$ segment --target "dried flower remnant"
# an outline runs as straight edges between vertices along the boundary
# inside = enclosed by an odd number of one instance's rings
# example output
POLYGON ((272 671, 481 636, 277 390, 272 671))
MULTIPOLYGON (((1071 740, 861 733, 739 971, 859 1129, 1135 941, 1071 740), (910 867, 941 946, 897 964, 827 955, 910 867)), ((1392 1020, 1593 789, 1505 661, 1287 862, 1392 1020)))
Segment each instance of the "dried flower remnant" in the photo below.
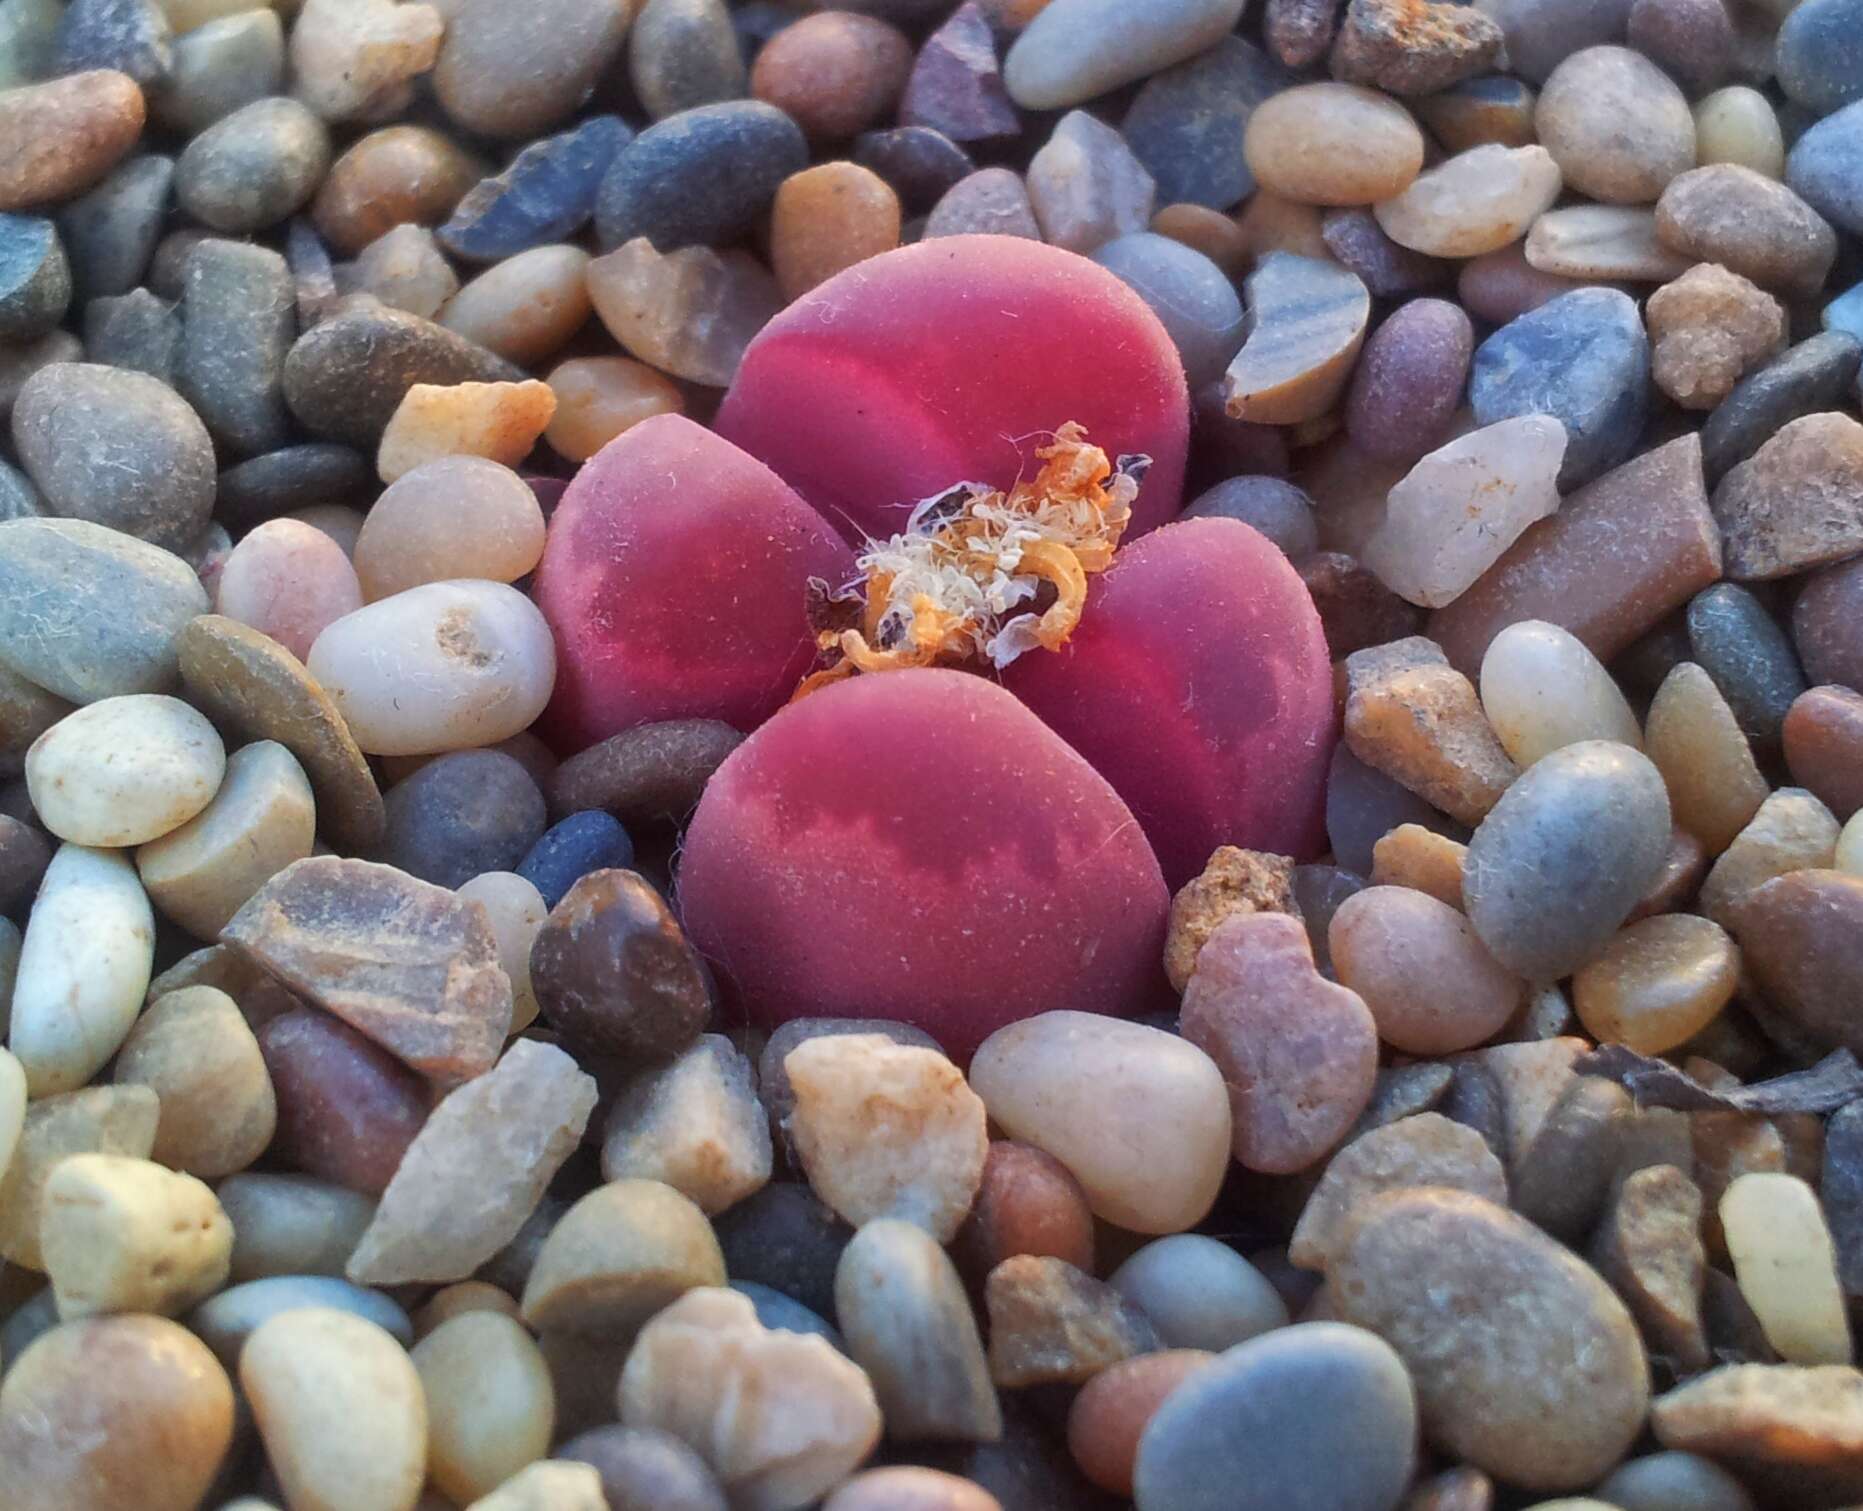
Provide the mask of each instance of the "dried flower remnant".
POLYGON ((998 670, 1032 648, 1059 649, 1079 624, 1089 577, 1110 567, 1150 458, 1122 455, 1115 464, 1086 440, 1084 427, 1068 421, 1037 454, 1044 465, 1032 482, 1017 483, 1008 493, 968 481, 925 499, 914 508, 904 531, 884 541, 871 540, 857 560, 866 582, 837 594, 812 581, 811 620, 817 627, 817 645, 832 663, 805 678, 795 696, 858 673, 988 660, 998 670))

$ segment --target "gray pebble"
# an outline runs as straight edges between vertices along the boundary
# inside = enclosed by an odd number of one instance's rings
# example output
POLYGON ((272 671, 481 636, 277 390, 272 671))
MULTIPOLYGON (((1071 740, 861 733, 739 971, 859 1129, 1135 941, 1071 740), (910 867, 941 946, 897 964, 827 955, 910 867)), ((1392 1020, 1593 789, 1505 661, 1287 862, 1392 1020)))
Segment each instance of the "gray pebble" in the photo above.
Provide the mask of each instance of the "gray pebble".
POLYGON ((1228 36, 1198 56, 1154 75, 1138 92, 1120 128, 1134 154, 1156 180, 1159 204, 1190 202, 1225 211, 1239 204, 1256 186, 1241 149, 1248 122, 1258 104, 1296 81, 1292 75, 1263 51, 1238 37, 1228 36))
POLYGON ((467 382, 521 381, 523 371, 465 338, 434 323, 363 297, 339 303, 322 321, 300 335, 286 358, 283 383, 286 400, 299 422, 315 434, 373 453, 384 428, 410 387, 417 383, 451 385, 467 382))
POLYGON ((1826 1125, 1820 1191, 1836 1251, 1841 1282, 1847 1295, 1863 1294, 1863 1102, 1853 1102, 1832 1116, 1826 1125))
POLYGON ((1786 175, 1787 185, 1829 222, 1854 234, 1863 234, 1863 100, 1818 120, 1800 135, 1788 155, 1786 175))
POLYGON ((1755 1511, 1755 1501, 1739 1481, 1711 1460, 1689 1451, 1662 1451, 1624 1462, 1597 1486, 1599 1499, 1620 1511, 1755 1511))
POLYGON ((178 302, 183 295, 185 263, 194 246, 214 235, 211 231, 195 226, 183 226, 163 234, 150 258, 145 280, 146 286, 163 298, 178 302))
POLYGON ((532 143, 515 156, 501 174, 485 179, 468 192, 436 234, 441 244, 456 255, 478 261, 499 260, 532 247, 568 240, 593 216, 598 190, 617 153, 631 138, 630 129, 615 116, 596 116, 571 130, 532 143))
POLYGON ((908 214, 927 212, 949 188, 973 171, 975 164, 966 150, 939 131, 927 126, 905 126, 862 133, 854 141, 853 160, 875 172, 895 190, 908 214))
POLYGON ((1024 181, 1015 171, 1002 167, 986 167, 973 172, 951 187, 936 203, 926 221, 923 234, 926 239, 972 233, 1006 235, 1040 241, 1041 234, 1024 181))
POLYGON ((582 1432, 556 1447, 551 1457, 593 1465, 602 1477, 602 1487, 608 1511, 727 1511, 726 1495, 702 1458, 675 1435, 657 1428, 629 1428, 615 1423, 582 1432))
POLYGON ((22 676, 71 702, 86 703, 117 694, 166 691, 177 678, 176 638, 191 619, 208 611, 208 596, 194 573, 180 557, 133 537, 81 519, 24 519, 0 524, 0 661, 22 676))
POLYGON ((1405 296, 1444 286, 1449 280, 1452 264, 1412 250, 1392 241, 1369 210, 1361 208, 1329 209, 1322 218, 1321 238, 1339 263, 1358 276, 1375 297, 1405 296))
POLYGON ((415 877, 453 889, 485 871, 513 871, 545 829, 547 818, 542 793, 520 762, 498 750, 472 750, 446 754, 430 762, 392 788, 385 797, 387 827, 379 858, 415 877))
POLYGON ((1510 969, 1534 982, 1554 981, 1568 975, 1605 944, 1661 872, 1670 840, 1670 809, 1662 776, 1648 759, 1625 745, 1585 740, 1556 751, 1534 764, 1508 788, 1468 842, 1464 886, 1467 916, 1489 951, 1510 969))
MULTIPOLYGON (((9 816, 0 816, 0 914, 14 914, 30 903, 53 856, 53 844, 44 833, 31 824, 9 816)), ((8 727, 9 744, 12 730, 8 727)))
POLYGON ((791 1297, 767 1285, 752 1281, 730 1281, 730 1288, 750 1299, 755 1309, 758 1320, 765 1328, 822 1337, 839 1351, 847 1353, 847 1346, 841 1334, 823 1318, 791 1297))
POLYGON ((108 68, 124 73, 146 88, 166 80, 172 64, 172 33, 168 20, 156 0, 69 0, 57 29, 52 61, 54 72, 61 75, 108 68))
POLYGON ((831 1323, 835 1321, 835 1276, 840 1256, 853 1234, 806 1184, 778 1179, 721 1214, 713 1221, 729 1274, 737 1280, 763 1283, 795 1299, 831 1323))
POLYGON ((1711 486, 1737 464, 1747 460, 1769 439, 1793 419, 1838 408, 1863 363, 1863 343, 1846 332, 1831 329, 1795 345, 1766 366, 1744 378, 1710 414, 1701 432, 1704 475, 1711 486))
POLYGON ((746 93, 747 71, 730 14, 723 0, 648 0, 637 14, 628 35, 629 75, 639 101, 656 120, 696 107, 740 98, 746 93))
POLYGON ((172 388, 143 373, 89 363, 69 363, 43 368, 24 384, 13 411, 12 430, 19 458, 49 507, 58 515, 93 521, 177 552, 186 547, 206 524, 212 506, 216 473, 212 442, 198 415, 172 388))
POLYGON ((1239 520, 1269 538, 1292 562, 1301 560, 1319 550, 1319 533, 1311 499, 1299 486, 1268 475, 1232 477, 1212 486, 1187 506, 1180 518, 1218 517, 1239 520))
POLYGON ((1623 1130, 1633 1109, 1629 1095, 1620 1085, 1594 1076, 1574 1077, 1551 1108, 1531 1144, 1512 1164, 1508 1182, 1513 1209, 1562 1241, 1575 1244, 1590 1231, 1602 1210, 1619 1166, 1623 1130))
POLYGON ((53 221, 37 216, 0 212, 0 342, 30 342, 47 333, 61 321, 72 297, 71 269, 53 221))
POLYGON ((186 1317, 187 1325, 228 1368, 234 1367, 246 1339, 264 1322, 286 1311, 308 1307, 331 1308, 358 1316, 381 1327, 406 1346, 413 1343, 413 1326, 405 1310, 382 1291, 361 1287, 338 1277, 318 1275, 274 1275, 233 1285, 200 1304, 186 1317))
POLYGON ((1636 301, 1616 289, 1585 287, 1557 297, 1503 326, 1475 350, 1468 399, 1481 426, 1520 415, 1547 414, 1561 421, 1567 431, 1568 446, 1558 485, 1566 491, 1596 477, 1631 456, 1641 435, 1649 408, 1650 348, 1636 301))
POLYGON ((281 387, 284 361, 296 335, 295 289, 285 258, 269 248, 214 238, 196 245, 187 263, 181 311, 183 326, 177 387, 197 409, 212 435, 228 450, 248 455, 276 450, 290 439, 291 423, 281 387))
POLYGON ((1093 261, 1110 270, 1136 292, 1156 314, 1179 351, 1189 383, 1194 387, 1218 378, 1242 344, 1245 322, 1241 299, 1226 274, 1207 256, 1180 242, 1146 230, 1119 237, 1100 245, 1091 255, 1093 261))
POLYGON ((1709 674, 1758 754, 1777 753, 1786 711, 1809 685, 1790 637, 1752 590, 1725 581, 1702 591, 1690 602, 1686 617, 1693 660, 1709 674))
POLYGON ((1804 0, 1783 20, 1776 37, 1775 71, 1779 85, 1790 100, 1821 117, 1863 100, 1863 0, 1804 0))
POLYGON ((1137 1511, 1389 1511, 1400 1502, 1416 1457, 1417 1403, 1408 1375, 1396 1352, 1372 1333, 1340 1323, 1314 1322, 1276 1330, 1226 1351, 1171 1392, 1146 1427, 1139 1441, 1134 1477, 1137 1511))
POLYGON ((595 212, 598 241, 605 250, 645 235, 662 253, 690 245, 719 245, 737 238, 768 207, 783 180, 808 165, 808 149, 800 128, 780 110, 759 101, 738 101, 687 110, 657 123, 620 150, 602 183, 595 212))
POLYGON ((1537 84, 1543 82, 1558 64, 1574 52, 1597 45, 1622 41, 1632 0, 1477 0, 1477 7, 1501 24, 1511 71, 1537 84))
POLYGON ((350 447, 328 442, 312 442, 286 447, 239 463, 220 473, 215 511, 236 530, 243 531, 272 518, 319 504, 347 502, 372 489, 374 476, 367 458, 350 447))
POLYGON ((84 313, 84 342, 86 359, 98 364, 140 372, 172 386, 181 342, 181 320, 176 306, 144 287, 121 295, 96 298, 87 303, 84 313))
POLYGON ((153 153, 129 158, 91 190, 60 208, 57 221, 72 262, 75 286, 81 299, 124 294, 140 285, 159 241, 170 202, 175 164, 171 158, 153 153))
POLYGON ((161 126, 191 136, 250 103, 280 93, 285 74, 285 35, 278 13, 270 8, 255 8, 215 19, 182 35, 175 41, 173 64, 168 81, 150 100, 151 115, 161 126))
POLYGON ((290 216, 310 199, 331 163, 331 147, 327 126, 303 104, 291 98, 271 97, 244 106, 193 137, 176 164, 176 194, 183 208, 204 224, 223 233, 243 234, 265 229, 290 216))
POLYGON ((1388 776, 1362 763, 1341 740, 1334 748, 1327 783, 1325 821, 1332 850, 1340 865, 1360 875, 1370 875, 1374 843, 1391 829, 1407 823, 1417 824, 1460 841, 1466 834, 1462 828, 1423 799, 1388 776))
POLYGON ((13 519, 42 517, 48 512, 27 475, 0 457, 0 522, 13 519))
POLYGON ((287 228, 285 254, 293 276, 300 328, 306 330, 321 320, 334 306, 338 299, 334 261, 328 249, 312 222, 307 217, 293 219, 287 228))

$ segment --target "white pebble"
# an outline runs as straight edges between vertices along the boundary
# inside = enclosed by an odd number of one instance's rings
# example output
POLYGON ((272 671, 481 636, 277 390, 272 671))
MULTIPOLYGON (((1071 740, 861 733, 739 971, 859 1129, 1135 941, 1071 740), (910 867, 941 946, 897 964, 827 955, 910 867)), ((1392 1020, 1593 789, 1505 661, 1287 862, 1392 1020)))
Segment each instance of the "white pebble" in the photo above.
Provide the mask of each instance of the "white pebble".
POLYGON ((197 815, 215 795, 225 772, 226 753, 219 735, 205 717, 180 699, 158 694, 133 694, 105 699, 78 709, 41 734, 28 751, 25 764, 29 795, 43 823, 56 837, 76 844, 111 848, 139 845, 169 832, 197 815))
POLYGON ((1636 717, 1612 676, 1585 645, 1565 629, 1545 621, 1523 620, 1506 627, 1491 643, 1482 661, 1479 686, 1484 712, 1509 756, 1523 769, 1560 747, 1588 740, 1610 740, 1642 749, 1642 736, 1636 717))

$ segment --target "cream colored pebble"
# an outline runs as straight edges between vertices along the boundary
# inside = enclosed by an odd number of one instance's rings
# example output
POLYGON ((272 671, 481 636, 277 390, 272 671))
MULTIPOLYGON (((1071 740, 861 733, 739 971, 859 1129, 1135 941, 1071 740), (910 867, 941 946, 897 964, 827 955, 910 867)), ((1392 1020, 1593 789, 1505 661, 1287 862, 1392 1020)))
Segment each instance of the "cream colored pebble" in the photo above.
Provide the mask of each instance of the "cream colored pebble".
POLYGON ((0 1183, 0 1256, 25 1269, 44 1269, 40 1238, 44 1188, 51 1171, 69 1155, 100 1152, 146 1158, 153 1146, 160 1108, 156 1094, 144 1086, 98 1086, 30 1100, 5 1181, 0 1183))
POLYGON ((529 959, 531 947, 549 912, 536 885, 513 872, 484 872, 461 885, 456 892, 462 899, 479 903, 488 917, 500 964, 512 984, 513 1008, 510 1032, 519 1033, 538 1017, 538 1006, 531 982, 529 959))
POLYGON ((555 1421, 555 1395, 548 1367, 534 1340, 519 1322, 497 1312, 481 1310, 463 1313, 442 1324, 414 1347, 411 1355, 422 1382, 429 1412, 429 1479, 447 1496, 460 1504, 486 1495, 548 1452, 555 1421))
POLYGON ((292 1511, 412 1511, 420 1499, 427 1464, 429 1427, 424 1390, 413 1361, 389 1333, 362 1318, 329 1308, 308 1308, 283 1313, 262 1324, 249 1338, 239 1360, 239 1382, 249 1402, 267 1455, 292 1511))
POLYGON ((62 1319, 127 1312, 175 1315, 218 1290, 228 1276, 233 1235, 231 1225, 210 1188, 200 1181, 147 1160, 93 1153, 72 1155, 54 1166, 45 1184, 40 1227, 41 1249, 62 1319))
POLYGON ((287 748, 273 741, 262 741, 242 747, 227 761, 224 780, 208 807, 179 828, 141 847, 136 856, 137 869, 152 901, 167 916, 200 939, 214 939, 236 911, 280 869, 312 853, 315 837, 315 805, 312 791, 302 767, 287 748))
POLYGON ((0 1188, 4 1187, 6 1177, 23 1129, 27 1100, 27 1088, 25 1074, 18 1060, 7 1050, 0 1048, 0 1188))
POLYGON ((599 1472, 590 1465, 563 1460, 547 1460, 531 1464, 495 1490, 472 1503, 466 1511, 610 1511, 599 1472))
POLYGON ((420 464, 450 455, 476 455, 516 467, 532 449, 555 413, 555 395, 547 383, 535 379, 520 382, 464 383, 448 386, 416 384, 410 388, 384 430, 378 451, 377 470, 383 482, 390 483, 420 464))
POLYGON ((32 802, 46 828, 63 840, 92 847, 139 846, 181 826, 207 806, 221 783, 227 761, 221 738, 204 716, 180 699, 158 694, 131 694, 101 700, 73 711, 34 741, 25 758, 25 775, 32 802))
POLYGON ((13 994, 9 1044, 24 1069, 33 1098, 83 1087, 119 1048, 142 1007, 153 965, 154 921, 149 902, 129 860, 119 852, 65 844, 47 868, 25 935, 13 994))
POLYGON ((1801 1179, 1782 1173, 1756 1172, 1739 1176, 1727 1187, 1718 1208, 1741 1292, 1758 1319, 1767 1339, 1789 1365, 1851 1364, 1853 1347, 1845 1300, 1837 1275, 1833 1241, 1815 1192, 1801 1179))

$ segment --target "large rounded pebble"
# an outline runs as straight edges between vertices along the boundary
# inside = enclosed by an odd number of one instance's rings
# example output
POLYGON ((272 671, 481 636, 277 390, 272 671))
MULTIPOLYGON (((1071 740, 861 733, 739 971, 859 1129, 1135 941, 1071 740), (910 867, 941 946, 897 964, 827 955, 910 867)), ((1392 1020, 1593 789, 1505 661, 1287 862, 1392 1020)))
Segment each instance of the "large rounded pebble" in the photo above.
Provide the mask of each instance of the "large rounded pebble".
POLYGON ((1773 879, 1749 893, 1732 908, 1732 929, 1748 966, 1769 1001, 1820 1043, 1863 1050, 1863 1037, 1851 1005, 1863 974, 1863 960, 1857 945, 1863 938, 1863 878, 1833 870, 1800 870, 1773 879))
POLYGON ((213 500, 215 469, 211 441, 197 413, 167 385, 142 373, 84 363, 42 367, 22 387, 13 412, 13 436, 22 462, 53 513, 98 523, 179 552, 201 532, 213 500))
POLYGON ((411 875, 453 889, 485 871, 513 871, 545 830, 546 814, 541 792, 520 763, 502 752, 480 749, 443 755, 391 789, 386 798, 386 830, 380 857, 411 875))
POLYGON ((1244 144, 1245 159, 1261 187, 1296 202, 1320 205, 1362 205, 1392 199, 1410 186, 1423 166, 1424 146, 1421 130, 1404 106, 1386 96, 1354 85, 1319 83, 1297 86, 1270 97, 1250 117, 1244 144))
POLYGON ((1373 886, 1344 901, 1329 926, 1329 948, 1338 980, 1362 996, 1385 1042, 1409 1054, 1438 1055, 1469 1048, 1492 1038, 1522 1002, 1523 983, 1494 959, 1461 912, 1420 892, 1401 887, 1373 886))
POLYGON ((854 163, 838 162, 818 165, 789 176, 778 189, 771 210, 771 263, 783 294, 792 301, 852 265, 895 248, 900 242, 901 212, 897 195, 877 174, 854 163))
POLYGON ((970 1080, 996 1122, 1010 1135, 1054 1155, 1079 1180, 1096 1215, 1134 1232, 1161 1234, 1190 1228, 1211 1208, 1229 1161, 1230 1123, 1227 1092, 1217 1066, 1197 1047, 1154 1028, 1090 1014, 1059 1010, 1009 1025, 984 1040, 971 1063, 970 1080))
POLYGON ((593 312, 586 286, 587 253, 576 247, 558 244, 532 247, 494 265, 460 289, 441 311, 440 323, 506 360, 532 366, 560 349, 593 312))
POLYGON ((1144 77, 1204 51, 1233 30, 1243 8, 1241 0, 1160 0, 1138 12, 1113 0, 1050 0, 1010 49, 1004 61, 1004 80, 1015 103, 1028 110, 1053 110, 1081 104, 1120 85, 1144 77))
POLYGON ((305 106, 289 98, 259 100, 232 113, 194 137, 175 164, 175 191, 178 201, 194 218, 215 229, 238 236, 274 226, 308 202, 331 164, 328 130, 305 106))
POLYGON ((1798 295, 1816 291, 1830 271, 1837 252, 1837 235, 1818 208, 1775 178, 1735 163, 1716 163, 1681 174, 1667 185, 1656 205, 1658 239, 1684 256, 1719 264, 1763 286, 1798 295))
POLYGON ((837 8, 803 16, 784 27, 759 51, 749 77, 750 94, 787 114, 813 142, 841 142, 883 119, 898 101, 913 62, 912 43, 895 27, 876 17, 837 8))
POLYGON ((1643 55, 1622 47, 1604 45, 1573 54, 1553 72, 1540 94, 1534 114, 1538 136, 1557 163, 1567 186, 1607 203, 1653 204, 1671 180, 1695 166, 1695 128, 1687 99, 1673 81, 1643 55))
POLYGON ((81 845, 121 848, 142 844, 175 830, 204 809, 218 790, 226 768, 225 748, 211 724, 191 706, 165 695, 137 694, 100 701, 72 713, 35 741, 26 758, 26 778, 33 803, 46 827, 59 838, 81 845))
POLYGON ((1184 362, 1188 381, 1195 388, 1217 378, 1241 344, 1245 324, 1241 302, 1227 276, 1208 257, 1169 238, 1147 231, 1119 237, 1095 249, 1092 260, 1112 271, 1137 292, 1163 323, 1184 362))
POLYGON ((1503 419, 1538 414, 1557 419, 1565 428, 1568 443, 1558 482, 1565 490, 1592 479, 1626 459, 1639 441, 1649 405, 1651 351, 1639 309, 1628 295, 1610 288, 1580 288, 1550 300, 1500 328, 1476 349, 1468 394, 1477 422, 1489 426, 1503 419))
POLYGON ((471 748, 495 743, 530 727, 547 702, 554 682, 555 657, 548 626, 530 601, 505 584, 465 580, 426 584, 371 604, 333 623, 319 636, 306 661, 307 669, 329 693, 361 747, 377 755, 412 755, 471 748))
POLYGON ((523 1319, 534 1328, 547 1331, 564 1330, 623 1337, 691 1288, 725 1284, 724 1259, 709 1223, 696 1205, 669 1186, 650 1180, 618 1180, 599 1187, 572 1206, 543 1242, 520 1301, 523 1319))
POLYGON ((94 185, 135 145, 145 121, 143 92, 131 77, 111 69, 97 69, 0 91, 0 211, 15 210, 67 198, 94 185))
POLYGON ((355 569, 368 600, 379 600, 428 583, 467 578, 512 583, 532 570, 542 554, 545 526, 535 493, 512 470, 490 459, 472 456, 449 456, 421 464, 398 477, 372 505, 354 549, 355 569))
POLYGON ((517 1472, 547 1454, 555 1418, 554 1388, 543 1355, 519 1322, 495 1311, 471 1311, 449 1319, 420 1341, 411 1352, 421 1381, 429 1415, 429 1479, 439 1490, 461 1506, 491 1492, 517 1472))
POLYGON ((1402 1358, 1414 1383, 1427 1439, 1448 1454, 1525 1488, 1555 1490, 1589 1485, 1619 1460, 1642 1428, 1649 1404, 1648 1363, 1634 1322, 1622 1303, 1594 1270, 1523 1219, 1476 1195, 1412 1188, 1386 1194, 1368 1205, 1329 1271, 1329 1292, 1344 1315, 1384 1337, 1402 1358))
POLYGON ((226 1373, 205 1346, 182 1327, 157 1317, 132 1315, 80 1321, 52 1329, 13 1361, 0 1388, 0 1500, 12 1511, 106 1511, 134 1506, 137 1511, 192 1511, 203 1503, 233 1439, 234 1394, 226 1373))
POLYGON ((428 1414, 419 1373, 398 1342, 375 1324, 345 1311, 313 1307, 281 1314, 262 1324, 249 1338, 240 1356, 239 1382, 252 1410, 268 1459, 294 1511, 413 1511, 427 1470, 428 1414))
POLYGON ((170 77, 150 102, 153 119, 172 130, 189 137, 258 99, 278 94, 284 81, 286 44, 283 24, 275 10, 265 6, 236 12, 209 22, 175 41, 170 77))
POLYGON ((1787 159, 1786 181, 1818 213, 1841 228, 1855 234, 1863 230, 1863 174, 1858 173, 1858 151, 1863 142, 1863 101, 1858 101, 1815 123, 1796 140, 1787 159))
POLYGON ((1289 1328, 1236 1347, 1188 1377, 1155 1413, 1140 1440, 1133 1476, 1138 1511, 1267 1511, 1299 1505, 1317 1511, 1394 1511, 1405 1491, 1414 1465, 1418 1399, 1399 1356, 1373 1333, 1333 1322, 1317 1322, 1289 1328))
POLYGON ((526 138, 558 123, 574 111, 619 53, 634 7, 614 0, 542 0, 517 10, 500 0, 457 0, 445 7, 445 35, 433 74, 434 91, 445 111, 466 130, 484 136, 526 138))
POLYGON ((1707 919, 1679 912, 1645 919, 1624 930, 1574 976, 1572 1001, 1585 1030, 1602 1042, 1621 1043, 1642 1054, 1657 1055, 1681 1045, 1705 1028, 1731 999, 1739 980, 1741 954, 1721 927, 1707 919))
POLYGON ((34 341, 61 322, 71 298, 72 286, 71 269, 57 230, 49 219, 0 213, 0 338, 14 342, 34 341))
POLYGON ((1490 644, 1482 660, 1479 685, 1484 712, 1508 755, 1524 770, 1555 750, 1585 740, 1610 740, 1641 749, 1642 737, 1636 716, 1608 671, 1581 641, 1560 626, 1541 620, 1522 620, 1505 628, 1490 644))
POLYGON ((638 12, 628 35, 629 75, 637 96, 655 119, 692 107, 740 97, 745 91, 746 69, 731 15, 722 0, 650 0, 638 12))
POLYGON ((1167 1348, 1219 1352, 1288 1323, 1288 1309, 1270 1281, 1233 1249, 1215 1239, 1195 1234, 1176 1234, 1144 1245, 1111 1274, 1108 1282, 1148 1318, 1167 1348))
POLYGON ((678 386, 652 367, 625 357, 585 357, 566 360, 549 373, 547 380, 556 397, 556 410, 544 434, 552 450, 571 462, 585 461, 632 426, 660 414, 682 414, 685 400, 678 386))
POLYGON ((254 740, 276 740, 300 761, 316 794, 318 827, 346 847, 366 849, 380 841, 384 806, 372 772, 334 703, 299 661, 266 636, 224 617, 203 614, 187 625, 177 642, 182 674, 192 697, 224 726, 254 740))
POLYGON ((759 101, 737 101, 692 109, 660 121, 622 148, 604 180, 596 205, 597 236, 603 249, 615 248, 643 236, 659 251, 730 242, 768 207, 782 181, 807 166, 807 145, 798 126, 780 111, 759 101))
POLYGON ((126 856, 69 844, 62 846, 45 872, 23 940, 12 998, 8 1045, 24 1069, 32 1096, 39 1097, 83 1087, 121 1045, 141 1007, 153 963, 154 923, 149 903, 126 856))
POLYGON ((276 1104, 272 1084, 256 1039, 232 998, 213 987, 183 988, 158 998, 136 1023, 117 1058, 112 1077, 117 1083, 147 1085, 161 1097, 161 1116, 151 1157, 169 1167, 207 1180, 229 1175, 253 1163, 269 1147, 276 1127, 276 1104))
POLYGON ((294 519, 282 518, 265 522, 242 539, 227 558, 217 585, 216 611, 268 635, 296 657, 303 659, 326 626, 362 606, 363 594, 354 568, 340 546, 323 532, 294 519))
POLYGON ((448 136, 429 127, 404 124, 386 127, 360 138, 328 167, 310 210, 316 228, 335 253, 353 255, 399 224, 434 225, 447 219, 483 174, 484 164, 448 136))
POLYGON ((1421 298, 1400 305, 1367 339, 1347 393, 1344 424, 1352 442, 1370 455, 1396 461, 1415 462, 1444 439, 1461 400, 1474 344, 1473 325, 1459 307, 1444 300, 1421 298))
POLYGON ((1787 15, 1776 37, 1776 71, 1779 84, 1789 100, 1815 115, 1823 116, 1863 100, 1863 7, 1854 0, 1806 0, 1787 15))
POLYGON ((1655 879, 1668 847, 1670 812, 1661 774, 1651 762, 1624 744, 1584 740, 1547 755, 1515 781, 1476 831, 1467 856, 1464 885, 1469 921, 1499 962, 1531 981, 1557 980, 1590 958, 1622 922, 1655 879))
POLYGON ((1711 856, 1721 853, 1753 816, 1767 795, 1768 786, 1729 705, 1708 674, 1694 662, 1681 662, 1666 676, 1651 704, 1646 726, 1647 749, 1666 782, 1675 822, 1699 840, 1711 856))
POLYGON ((1698 162, 1704 166, 1722 163, 1737 164, 1774 179, 1782 179, 1785 166, 1785 144, 1778 118, 1766 96, 1746 85, 1730 85, 1701 98, 1694 106, 1698 162))
POLYGON ((1422 173, 1397 196, 1380 201, 1373 211, 1381 228, 1399 245, 1435 257, 1467 258, 1497 250, 1516 240, 1558 199, 1562 185, 1561 169, 1544 147, 1535 145, 1512 148, 1490 143, 1457 155, 1422 173))

